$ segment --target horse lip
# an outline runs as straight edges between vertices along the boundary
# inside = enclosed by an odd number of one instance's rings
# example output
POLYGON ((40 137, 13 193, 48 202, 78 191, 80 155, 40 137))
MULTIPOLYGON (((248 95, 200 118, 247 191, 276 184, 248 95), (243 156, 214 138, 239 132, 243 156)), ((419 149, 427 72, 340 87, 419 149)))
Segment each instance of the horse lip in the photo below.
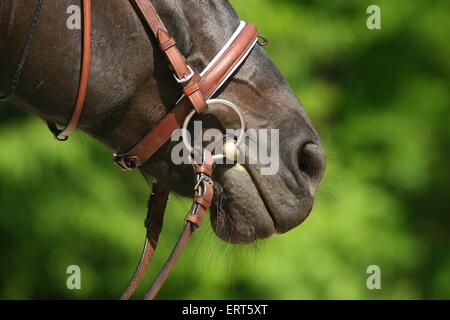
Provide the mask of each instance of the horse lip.
POLYGON ((274 214, 271 209, 261 191, 259 186, 254 177, 252 171, 248 169, 245 165, 240 165, 240 164, 236 166, 235 166, 239 171, 244 170, 245 172, 250 178, 257 192, 258 196, 261 200, 263 204, 265 209, 273 223, 274 229, 276 231, 277 231, 277 227, 275 217, 274 219, 274 214))
POLYGON ((292 224, 285 224, 283 211, 276 212, 276 204, 271 204, 270 198, 266 198, 265 193, 255 176, 258 174, 256 167, 254 168, 247 166, 243 166, 250 178, 257 192, 257 194, 263 204, 265 210, 270 217, 273 224, 274 232, 272 233, 281 234, 286 232, 292 229, 296 226, 302 223, 309 215, 312 209, 315 195, 316 187, 310 178, 303 178, 301 182, 307 190, 305 194, 310 200, 310 206, 303 208, 302 213, 299 217, 298 223, 292 224))

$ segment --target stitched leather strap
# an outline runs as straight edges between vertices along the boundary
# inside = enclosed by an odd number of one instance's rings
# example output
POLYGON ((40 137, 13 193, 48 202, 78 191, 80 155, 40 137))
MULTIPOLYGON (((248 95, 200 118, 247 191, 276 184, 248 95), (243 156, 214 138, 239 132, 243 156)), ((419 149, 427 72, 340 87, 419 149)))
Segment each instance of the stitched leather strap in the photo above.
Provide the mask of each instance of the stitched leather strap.
MULTIPOLYGON (((157 152, 170 138, 172 133, 177 129, 181 128, 184 120, 192 109, 192 105, 189 100, 184 97, 176 105, 173 110, 160 121, 158 125, 151 130, 143 139, 130 150, 123 154, 117 155, 114 160, 119 167, 124 170, 131 170, 141 165, 157 152)), ((235 71, 237 65, 249 52, 254 46, 258 38, 258 33, 256 28, 253 24, 247 23, 243 29, 233 42, 227 49, 221 58, 213 64, 199 82, 199 91, 207 101, 220 87, 225 79, 229 77, 231 73, 235 71)))
MULTIPOLYGON (((178 259, 186 246, 192 235, 200 226, 209 207, 203 207, 194 202, 185 222, 184 228, 177 242, 177 243, 163 268, 150 289, 143 299, 150 300, 154 299, 162 286, 167 279, 170 273, 174 267, 178 259)), ((213 195, 213 186, 211 177, 196 172, 197 179, 201 179, 201 183, 196 191, 196 197, 207 199, 212 199, 213 195)), ((213 162, 211 154, 205 150, 205 156, 203 165, 208 167, 212 173, 213 162)))
MULTIPOLYGON (((151 288, 145 296, 145 299, 153 299, 163 285, 195 230, 200 227, 213 198, 213 184, 210 175, 206 175, 205 172, 212 173, 213 161, 211 153, 205 150, 205 155, 202 164, 194 164, 195 178, 196 187, 194 202, 186 218, 183 230, 172 252, 160 273, 154 282, 151 288)), ((120 298, 123 300, 129 300, 141 282, 151 262, 162 227, 162 223, 169 192, 165 187, 158 183, 153 185, 153 192, 149 202, 149 209, 146 221, 147 234, 144 249, 138 266, 127 288, 120 298)))
POLYGON ((200 113, 207 110, 206 100, 199 91, 194 89, 198 86, 198 81, 200 80, 200 76, 187 65, 185 57, 184 57, 176 46, 176 42, 170 35, 156 11, 150 0, 135 0, 136 4, 156 38, 162 51, 166 56, 170 64, 170 68, 174 73, 178 81, 183 87, 186 95, 196 110, 200 113))
POLYGON ((60 130, 54 122, 47 122, 48 127, 58 141, 64 141, 68 140, 69 136, 77 127, 83 111, 85 103, 90 72, 91 58, 91 44, 92 22, 92 15, 91 0, 83 0, 83 50, 81 74, 77 96, 73 113, 68 123, 64 129, 60 130))
POLYGON ((171 191, 160 183, 157 182, 153 184, 152 193, 149 200, 147 217, 145 221, 145 226, 147 230, 143 252, 139 264, 125 291, 121 296, 121 300, 126 300, 130 299, 142 280, 152 260, 163 225, 163 220, 166 206, 170 192, 171 191))

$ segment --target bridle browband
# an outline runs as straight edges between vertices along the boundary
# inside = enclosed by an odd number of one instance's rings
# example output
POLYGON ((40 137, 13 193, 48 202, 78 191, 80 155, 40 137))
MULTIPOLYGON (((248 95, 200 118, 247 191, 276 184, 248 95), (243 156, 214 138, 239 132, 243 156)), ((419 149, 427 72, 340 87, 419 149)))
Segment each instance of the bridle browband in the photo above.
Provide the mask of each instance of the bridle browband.
MULTIPOLYGON (((243 117, 238 108, 232 102, 216 99, 210 100, 242 64, 258 42, 261 46, 268 43, 260 34, 252 23, 241 22, 237 30, 218 54, 201 73, 196 72, 188 63, 177 47, 175 39, 171 37, 150 0, 134 0, 136 7, 151 30, 161 50, 169 61, 169 68, 182 89, 183 94, 174 107, 145 137, 127 152, 114 155, 114 161, 118 167, 125 171, 134 169, 142 165, 151 157, 168 141, 175 130, 186 127, 193 114, 206 112, 210 104, 221 103, 232 108, 240 117, 243 124, 243 117)), ((192 206, 186 217, 183 230, 169 258, 144 299, 153 299, 162 286, 194 231, 200 227, 213 198, 213 187, 212 174, 215 156, 206 150, 201 150, 202 161, 191 160, 194 171, 194 197, 192 206)), ((158 181, 153 184, 153 188, 148 204, 148 210, 145 225, 147 232, 141 260, 121 299, 129 299, 140 284, 151 262, 162 228, 164 214, 170 190, 166 185, 158 181)), ((91 56, 91 31, 92 27, 91 0, 83 0, 83 50, 80 82, 74 110, 65 128, 60 130, 54 122, 47 124, 57 140, 66 141, 71 133, 75 130, 82 114, 88 88, 91 56)), ((32 39, 44 0, 37 0, 38 4, 34 15, 30 38, 32 39)), ((32 44, 23 58, 22 69, 32 44)), ((19 77, 13 84, 17 87, 21 71, 19 77)))

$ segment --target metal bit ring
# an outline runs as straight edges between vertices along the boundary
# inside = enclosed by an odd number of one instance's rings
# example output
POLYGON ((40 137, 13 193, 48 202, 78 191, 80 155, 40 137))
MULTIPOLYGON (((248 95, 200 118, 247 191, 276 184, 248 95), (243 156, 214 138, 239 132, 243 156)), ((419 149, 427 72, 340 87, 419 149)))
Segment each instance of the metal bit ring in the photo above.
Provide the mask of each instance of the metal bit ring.
MULTIPOLYGON (((221 99, 211 99, 207 101, 207 106, 216 105, 223 105, 228 107, 234 111, 238 115, 240 123, 240 127, 241 131, 235 143, 237 149, 242 144, 245 134, 245 122, 243 114, 239 107, 235 104, 227 100, 221 99)), ((185 119, 182 129, 182 136, 183 142, 187 150, 192 154, 194 150, 192 146, 188 140, 187 133, 187 129, 189 124, 193 117, 198 113, 194 109, 185 119)), ((221 154, 217 154, 212 156, 213 160, 217 160, 227 157, 223 153, 221 154)))

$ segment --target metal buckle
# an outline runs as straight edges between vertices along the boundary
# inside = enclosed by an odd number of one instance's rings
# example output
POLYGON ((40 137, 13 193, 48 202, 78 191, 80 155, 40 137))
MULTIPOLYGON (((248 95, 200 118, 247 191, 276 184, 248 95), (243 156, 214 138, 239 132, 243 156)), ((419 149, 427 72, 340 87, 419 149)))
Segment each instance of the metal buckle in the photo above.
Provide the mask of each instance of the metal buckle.
POLYGON ((64 135, 60 133, 56 133, 55 135, 54 133, 54 137, 57 141, 62 142, 64 142, 68 140, 69 138, 69 136, 64 135))
MULTIPOLYGON (((245 135, 245 131, 246 127, 244 116, 241 110, 238 106, 231 102, 227 100, 219 99, 211 99, 206 102, 208 106, 215 105, 223 105, 232 109, 236 113, 239 118, 241 131, 235 143, 235 147, 238 148, 243 143, 245 135)), ((182 128, 182 138, 184 146, 189 153, 192 154, 194 153, 194 149, 189 141, 187 134, 188 128, 190 122, 197 113, 195 109, 185 118, 182 128)), ((218 160, 223 158, 227 158, 225 154, 214 154, 212 156, 213 160, 218 160)))
POLYGON ((173 74, 173 75, 175 79, 179 84, 183 84, 191 80, 193 77, 195 73, 191 67, 191 66, 188 65, 189 74, 184 76, 183 78, 179 79, 176 74, 173 74))
POLYGON ((258 45, 260 45, 262 47, 267 46, 269 43, 269 41, 264 35, 260 34, 259 33, 257 41, 258 45))
POLYGON ((122 170, 125 171, 129 171, 134 169, 137 167, 136 160, 137 162, 137 157, 135 156, 123 156, 115 154, 114 153, 114 158, 113 162, 122 170))
POLYGON ((194 191, 198 191, 199 188, 202 183, 205 182, 212 184, 213 182, 211 178, 203 174, 202 175, 197 183, 194 187, 194 191))

